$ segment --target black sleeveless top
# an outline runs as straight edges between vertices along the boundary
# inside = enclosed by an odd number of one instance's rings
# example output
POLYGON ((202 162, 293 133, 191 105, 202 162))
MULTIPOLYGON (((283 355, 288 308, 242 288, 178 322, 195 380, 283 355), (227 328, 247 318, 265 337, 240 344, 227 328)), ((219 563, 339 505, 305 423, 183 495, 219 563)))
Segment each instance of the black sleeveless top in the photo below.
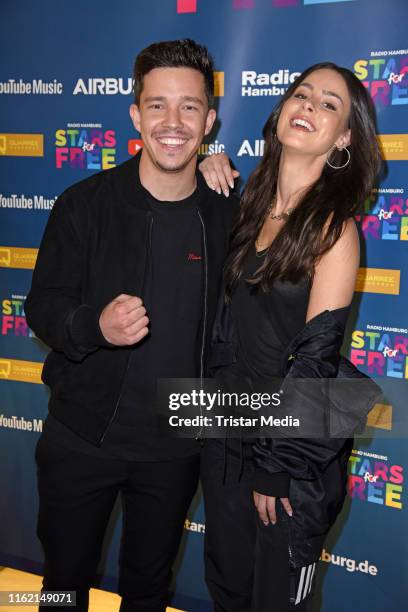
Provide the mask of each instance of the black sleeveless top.
POLYGON ((245 260, 241 277, 237 284, 231 299, 232 314, 238 337, 238 357, 237 362, 232 369, 235 374, 247 376, 251 378, 264 378, 281 376, 281 360, 283 352, 297 333, 305 326, 310 290, 310 277, 305 277, 296 283, 285 281, 275 281, 271 289, 267 292, 246 282, 262 264, 262 260, 253 247, 245 260))

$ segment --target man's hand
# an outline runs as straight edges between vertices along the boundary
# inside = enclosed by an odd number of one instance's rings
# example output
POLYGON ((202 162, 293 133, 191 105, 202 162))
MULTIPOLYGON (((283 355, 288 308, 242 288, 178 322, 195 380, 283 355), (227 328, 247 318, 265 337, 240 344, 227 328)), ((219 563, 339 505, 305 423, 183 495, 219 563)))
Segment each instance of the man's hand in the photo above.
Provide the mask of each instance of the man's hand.
POLYGON ((142 300, 138 297, 125 294, 120 294, 104 308, 100 316, 99 323, 102 333, 106 340, 112 344, 118 346, 126 346, 135 344, 148 334, 149 330, 147 326, 149 322, 142 300))
MULTIPOLYGON (((276 512, 276 497, 267 496, 253 491, 254 502, 258 512, 260 518, 265 525, 268 525, 270 521, 275 525, 277 521, 276 512)), ((293 516, 293 512, 288 498, 279 498, 284 508, 289 516, 293 516)))

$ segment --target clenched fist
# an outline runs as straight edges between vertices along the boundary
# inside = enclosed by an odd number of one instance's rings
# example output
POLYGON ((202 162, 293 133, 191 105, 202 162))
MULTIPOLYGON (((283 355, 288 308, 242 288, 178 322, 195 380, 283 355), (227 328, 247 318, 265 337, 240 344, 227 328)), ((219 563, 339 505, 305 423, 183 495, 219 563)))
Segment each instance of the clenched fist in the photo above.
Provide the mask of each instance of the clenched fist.
POLYGON ((104 308, 100 316, 99 323, 102 333, 106 340, 112 344, 118 346, 125 346, 135 344, 148 334, 148 325, 149 321, 142 300, 138 297, 125 294, 120 294, 104 308))

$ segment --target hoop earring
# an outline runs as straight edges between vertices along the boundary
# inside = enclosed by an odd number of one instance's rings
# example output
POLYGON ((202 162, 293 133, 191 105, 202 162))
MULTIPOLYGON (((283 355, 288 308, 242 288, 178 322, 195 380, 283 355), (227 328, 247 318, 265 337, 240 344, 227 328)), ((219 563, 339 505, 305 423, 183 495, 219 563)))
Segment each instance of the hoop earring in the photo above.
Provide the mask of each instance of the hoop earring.
POLYGON ((348 158, 344 164, 339 166, 336 166, 331 163, 329 159, 331 153, 329 153, 327 157, 326 162, 331 168, 336 169, 341 169, 345 167, 349 164, 351 157, 351 155, 346 146, 344 149, 336 149, 339 151, 345 151, 347 152, 348 158))

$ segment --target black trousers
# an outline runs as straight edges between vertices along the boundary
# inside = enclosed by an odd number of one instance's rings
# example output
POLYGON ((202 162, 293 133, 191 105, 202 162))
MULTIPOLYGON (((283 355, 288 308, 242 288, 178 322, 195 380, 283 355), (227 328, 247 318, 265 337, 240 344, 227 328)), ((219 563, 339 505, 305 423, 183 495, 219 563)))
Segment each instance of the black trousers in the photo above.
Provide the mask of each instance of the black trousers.
MULTIPOLYGON (((163 462, 133 462, 95 457, 66 449, 41 436, 36 451, 40 503, 38 525, 38 535, 45 551, 45 563, 43 589, 77 591, 77 610, 87 611, 89 590, 94 581, 107 525, 118 494, 122 496, 123 514, 123 527, 120 564, 119 593, 122 597, 121 612, 164 612, 168 601, 168 589, 172 574, 171 568, 177 553, 187 511, 197 487, 199 471, 199 455, 163 462)), ((72 607, 58 607, 59 610, 72 610, 72 607)))
POLYGON ((228 440, 227 464, 225 465, 224 440, 207 440, 202 451, 201 474, 206 516, 205 555, 206 582, 217 612, 309 612, 313 593, 316 564, 294 569, 290 567, 287 529, 283 519, 272 525, 265 526, 259 518, 253 500, 253 466, 249 450, 244 454, 242 463, 240 445, 234 440, 228 440))

